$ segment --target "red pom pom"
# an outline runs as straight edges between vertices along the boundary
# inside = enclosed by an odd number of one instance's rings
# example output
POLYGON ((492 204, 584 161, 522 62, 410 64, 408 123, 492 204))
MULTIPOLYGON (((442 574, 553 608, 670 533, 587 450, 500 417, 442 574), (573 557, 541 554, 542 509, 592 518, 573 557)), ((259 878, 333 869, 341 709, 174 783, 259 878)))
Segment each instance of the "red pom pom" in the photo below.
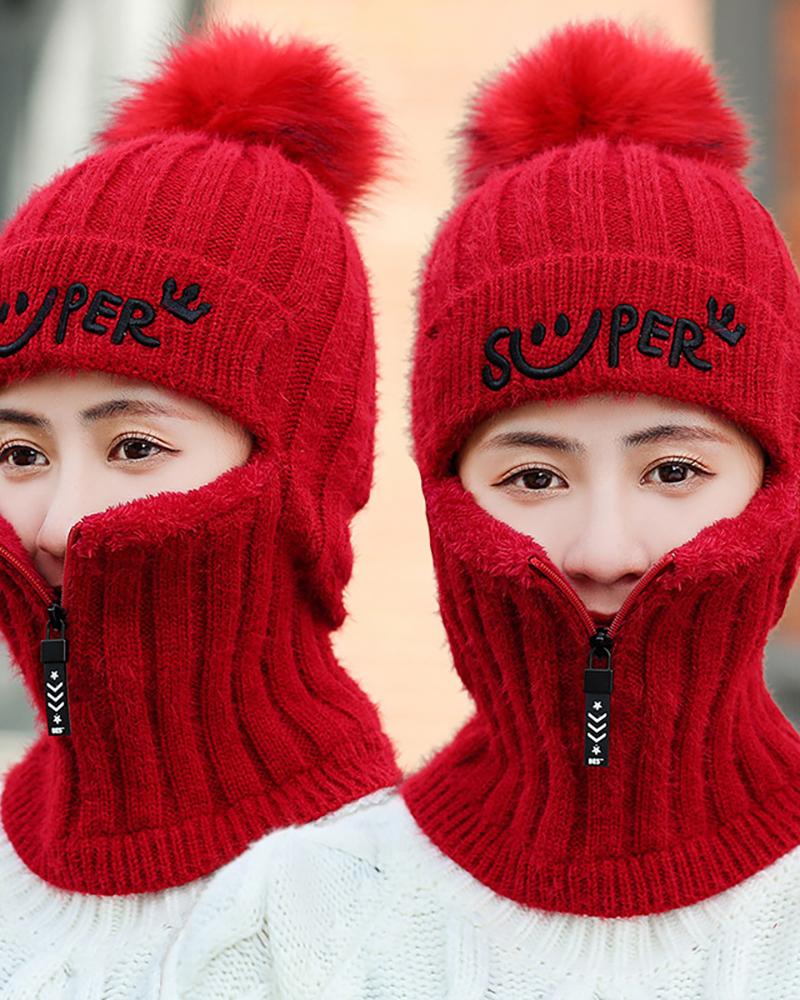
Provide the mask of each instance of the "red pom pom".
POLYGON ((101 143, 110 144, 161 131, 201 131, 217 137, 277 146, 286 158, 302 165, 332 194, 341 210, 348 213, 357 207, 367 188, 381 175, 389 152, 382 119, 366 96, 359 81, 336 61, 329 47, 299 39, 279 43, 254 28, 214 26, 207 34, 186 38, 171 49, 152 79, 135 84, 135 93, 118 103, 110 124, 98 136, 101 143))
POLYGON ((541 46, 515 59, 509 68, 478 91, 461 134, 465 144, 461 161, 466 187, 478 186, 493 169, 510 166, 554 146, 574 143, 580 139, 603 136, 611 140, 653 144, 672 153, 718 163, 737 173, 748 161, 749 140, 740 118, 725 103, 712 70, 700 56, 689 50, 676 48, 662 38, 632 29, 626 30, 617 23, 600 20, 581 25, 570 25, 553 33, 541 46))

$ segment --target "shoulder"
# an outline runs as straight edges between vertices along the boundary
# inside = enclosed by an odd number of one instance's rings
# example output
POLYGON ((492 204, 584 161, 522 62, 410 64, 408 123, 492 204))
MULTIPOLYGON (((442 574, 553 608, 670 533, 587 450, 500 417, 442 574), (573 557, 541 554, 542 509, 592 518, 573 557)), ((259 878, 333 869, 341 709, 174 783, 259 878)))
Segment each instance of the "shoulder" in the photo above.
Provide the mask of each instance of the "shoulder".
POLYGON ((416 827, 400 796, 388 789, 366 797, 316 822, 276 831, 251 844, 244 853, 212 876, 169 956, 165 976, 166 996, 201 998, 220 995, 215 984, 236 983, 241 995, 266 998, 290 995, 294 998, 315 997, 336 972, 337 963, 350 949, 350 944, 369 934, 386 909, 387 899, 405 864, 416 827))
MULTIPOLYGON (((243 996, 263 1000, 353 1000, 357 997, 482 996, 516 983, 520 990, 502 995, 519 996, 586 983, 613 992, 636 985, 644 996, 663 989, 665 998, 681 976, 701 993, 707 978, 727 969, 763 969, 776 982, 793 973, 800 926, 800 846, 756 875, 721 894, 677 911, 631 918, 608 919, 530 909, 497 895, 442 854, 421 832, 399 794, 375 795, 318 822, 277 832, 253 844, 244 855, 213 876, 170 957, 167 997, 243 996)), ((757 982, 747 978, 752 997, 761 996, 757 982)))
POLYGON ((0 822, 0 997, 112 996, 129 998, 150 996, 152 979, 165 957, 170 942, 187 917, 204 884, 201 880, 161 892, 119 896, 99 896, 65 891, 42 880, 21 861, 0 822))

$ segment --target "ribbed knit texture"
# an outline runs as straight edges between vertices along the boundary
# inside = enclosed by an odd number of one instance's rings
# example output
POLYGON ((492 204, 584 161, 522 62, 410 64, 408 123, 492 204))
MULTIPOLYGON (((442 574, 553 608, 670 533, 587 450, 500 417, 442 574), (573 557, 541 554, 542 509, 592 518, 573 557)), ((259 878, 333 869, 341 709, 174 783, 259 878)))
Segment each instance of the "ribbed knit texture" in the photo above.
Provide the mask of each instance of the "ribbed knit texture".
POLYGON ((763 647, 799 561, 800 534, 788 530, 787 513, 798 501, 797 487, 765 486, 745 514, 715 524, 675 551, 674 561, 646 585, 620 625, 614 641, 609 767, 592 769, 584 764, 584 671, 589 657, 589 631, 564 592, 528 562, 535 557, 556 570, 536 543, 488 517, 457 482, 429 486, 427 500, 442 614, 459 674, 476 702, 476 714, 447 747, 403 786, 406 799, 420 826, 443 851, 499 893, 530 906, 582 914, 622 916, 656 912, 693 903, 736 884, 800 843, 800 737, 776 706, 763 682, 763 647))
POLYGON ((3 886, 3 905, 0 909, 0 995, 6 1000, 132 1000, 158 997, 157 976, 170 946, 197 899, 206 879, 156 893, 104 897, 69 893, 51 886, 32 873, 20 860, 0 828, 0 874, 3 886))
MULTIPOLYGON (((534 400, 569 398, 599 391, 653 394, 711 407, 751 432, 778 459, 796 455, 800 438, 800 336, 800 292, 797 275, 783 238, 765 208, 726 170, 635 143, 612 143, 600 138, 550 150, 522 164, 496 173, 463 200, 443 222, 429 253, 423 274, 413 376, 415 454, 423 474, 440 474, 473 427, 492 413, 534 400), (521 328, 524 359, 542 369, 570 357, 596 308, 603 309, 603 322, 593 347, 572 369, 557 378, 528 378, 512 367, 509 384, 494 392, 484 384, 485 341, 496 327, 521 328), (644 354, 637 347, 642 318, 648 309, 697 322, 706 338, 695 354, 713 367, 701 372, 683 357, 676 367, 669 366, 671 341, 651 337, 651 346, 663 352, 661 357, 644 354), (707 328, 708 297, 715 296, 719 310, 731 302, 736 308, 730 327, 745 323, 746 334, 732 347, 707 328), (638 309, 639 326, 619 339, 618 365, 609 366, 610 311, 623 302, 638 309), (572 330, 564 337, 553 332, 558 312, 569 316, 572 330), (534 347, 530 335, 536 321, 545 324, 544 342, 534 347)), ((498 345, 501 355, 509 356, 507 343, 498 345)))
MULTIPOLYGON (((442 221, 422 273, 412 384, 413 443, 425 493, 441 610, 457 670, 476 704, 475 717, 402 790, 420 827, 442 851, 498 893, 532 907, 598 916, 633 916, 692 904, 737 884, 800 843, 800 739, 774 703, 763 682, 763 648, 784 607, 800 558, 800 283, 786 246, 769 215, 732 172, 717 162, 627 138, 584 137, 577 126, 575 140, 492 172, 442 221), (709 407, 754 436, 769 454, 765 483, 741 515, 713 524, 673 552, 614 624, 614 687, 610 708, 608 767, 585 764, 584 678, 594 626, 576 591, 535 540, 510 529, 479 508, 453 472, 453 460, 476 425, 493 414, 533 401, 564 400, 597 393, 640 393, 709 407), (611 339, 612 313, 623 304, 628 330, 611 339), (671 348, 692 334, 696 364, 671 348), (657 324, 642 336, 645 315, 653 309, 657 324)), ((624 124, 625 92, 615 95, 624 124)), ((559 84, 553 81, 553 108, 559 108, 559 84)))
MULTIPOLYGON (((277 462, 262 456, 191 493, 156 495, 93 515, 81 522, 67 555, 62 601, 68 612, 71 736, 63 739, 43 735, 8 778, 2 802, 4 827, 20 856, 42 879, 79 892, 112 893, 151 891, 195 879, 231 859, 255 838, 276 827, 312 819, 397 779, 391 748, 371 703, 333 658, 328 633, 310 607, 280 538, 291 530, 280 507, 277 462)), ((5 628, 9 628, 12 651, 42 709, 38 647, 46 619, 44 603, 14 568, 0 560, 5 628)))
MULTIPOLYGON (((67 616, 71 737, 43 736, 7 780, 2 803, 3 824, 19 856, 41 877, 66 890, 104 894, 155 891, 211 873, 268 830, 320 816, 400 777, 375 707, 335 662, 329 634, 344 619, 342 592, 353 568, 348 522, 368 497, 372 476, 375 409, 374 339, 367 277, 352 233, 336 202, 307 169, 282 155, 280 144, 250 134, 229 138, 173 129, 108 145, 33 194, 0 236, 0 303, 4 303, 0 385, 49 371, 102 371, 159 385, 206 402, 251 432, 255 444, 248 463, 193 491, 155 495, 84 517, 67 542, 62 600, 67 616), (140 327, 118 323, 134 299, 129 317, 151 320, 140 327)), ((52 593, 7 521, 0 522, 0 623, 35 703, 42 710, 44 682, 38 656, 52 593)), ((292 115, 280 105, 276 112, 289 129, 292 115)), ((326 155, 311 143, 307 158, 326 155)))
POLYGON ((800 966, 797 961, 797 929, 800 918, 800 848, 730 890, 695 905, 653 916, 612 919, 576 916, 523 907, 498 896, 444 856, 421 833, 398 797, 347 816, 331 817, 299 830, 283 830, 254 846, 217 876, 202 894, 165 960, 162 975, 163 998, 279 1000, 540 1000, 792 1000, 800 994, 800 966))
MULTIPOLYGON (((199 398, 252 431, 264 448, 284 460, 283 502, 299 514, 289 522, 297 533, 286 538, 324 611, 338 625, 342 619, 341 590, 353 567, 347 522, 368 498, 372 475, 375 410, 375 363, 372 318, 365 272, 352 233, 330 197, 301 166, 287 162, 277 148, 221 140, 199 133, 164 133, 115 145, 71 168, 29 199, 0 236, 0 301, 11 304, 2 339, 7 344, 21 334, 51 288, 58 289, 55 304, 34 336, 18 351, 0 359, 2 385, 51 369, 99 370, 154 383, 199 398), (157 309, 154 321, 140 332, 160 339, 160 346, 146 346, 127 334, 120 343, 81 328, 93 296, 103 288, 122 298, 143 299, 157 309), (211 309, 190 325, 161 306, 165 280, 174 279, 177 297, 193 284, 200 286, 189 305, 210 304, 211 309), (88 303, 68 316, 62 343, 55 340, 67 288, 77 281, 88 287, 88 303), (19 290, 28 294, 29 307, 19 318, 14 310, 19 290)), ((117 320, 100 317, 99 324, 112 331, 117 320)))

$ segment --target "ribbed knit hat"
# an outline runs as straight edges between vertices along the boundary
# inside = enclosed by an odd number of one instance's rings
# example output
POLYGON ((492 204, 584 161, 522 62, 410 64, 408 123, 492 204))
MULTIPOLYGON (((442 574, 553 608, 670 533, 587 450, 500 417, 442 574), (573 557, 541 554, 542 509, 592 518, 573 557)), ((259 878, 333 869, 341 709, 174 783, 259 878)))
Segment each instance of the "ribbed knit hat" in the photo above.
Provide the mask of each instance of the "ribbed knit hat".
POLYGON ((478 91, 464 129, 463 193, 437 233, 422 273, 412 384, 413 445, 425 492, 442 612, 459 673, 476 702, 476 715, 455 739, 403 787, 410 809, 423 829, 441 849, 497 891, 532 907, 622 917, 690 904, 742 880, 800 842, 800 740, 763 685, 763 647, 797 575, 800 541, 800 283, 781 233, 738 175, 747 158, 743 126, 723 101, 712 72, 699 57, 657 38, 602 21, 562 28, 478 91), (712 524, 652 565, 606 630, 598 630, 577 593, 536 540, 518 533, 480 509, 455 474, 453 459, 474 427, 492 414, 535 400, 569 399, 595 393, 652 394, 711 408, 752 434, 769 454, 765 482, 742 514, 712 524))
POLYGON ((154 76, 120 105, 96 152, 33 194, 0 235, 0 386, 48 371, 102 371, 151 382, 205 402, 251 431, 255 444, 249 461, 196 490, 151 495, 83 518, 70 532, 65 558, 62 602, 67 624, 63 633, 53 595, 7 521, 0 523, 2 626, 39 711, 48 713, 49 731, 9 775, 3 793, 3 823, 19 855, 40 877, 65 888, 98 894, 158 890, 211 872, 269 829, 312 819, 398 778, 393 753, 372 704, 334 660, 328 633, 343 620, 342 590, 352 572, 349 520, 368 498, 372 475, 376 379, 368 279, 346 218, 382 171, 387 149, 382 122, 358 83, 325 47, 299 40, 278 43, 250 28, 215 29, 177 44, 154 76), (68 639, 68 701, 62 709, 62 663, 40 664, 56 647, 39 648, 45 635, 68 639))
POLYGON ((747 163, 747 139, 741 122, 723 102, 715 79, 698 55, 606 21, 563 29, 479 90, 463 132, 463 196, 442 224, 428 256, 421 285, 413 413, 416 457, 425 472, 440 469, 475 424, 493 412, 527 401, 605 391, 655 393, 714 408, 759 438, 777 462, 795 454, 800 433, 797 318, 797 275, 783 239, 768 212, 743 185, 739 172, 747 163))

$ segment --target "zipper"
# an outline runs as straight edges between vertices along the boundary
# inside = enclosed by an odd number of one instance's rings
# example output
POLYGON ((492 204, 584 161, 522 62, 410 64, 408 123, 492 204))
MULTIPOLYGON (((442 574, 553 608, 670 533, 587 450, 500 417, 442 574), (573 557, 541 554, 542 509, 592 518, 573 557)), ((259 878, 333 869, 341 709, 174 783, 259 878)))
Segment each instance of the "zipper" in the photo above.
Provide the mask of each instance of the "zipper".
POLYGON ((66 636, 66 612, 61 603, 61 588, 55 588, 55 599, 47 608, 48 616, 45 637, 40 644, 40 659, 43 667, 45 703, 48 731, 51 736, 71 736, 68 695, 67 676, 68 643, 66 636), (53 629, 60 634, 56 637, 52 636, 53 629))
POLYGON ((584 716, 583 729, 584 737, 583 760, 586 766, 609 767, 611 703, 613 684, 612 650, 621 625, 643 590, 674 561, 674 550, 670 550, 650 566, 625 599, 608 626, 597 626, 576 591, 556 568, 534 555, 528 561, 530 567, 540 572, 558 587, 569 600, 587 631, 589 644, 588 664, 584 671, 584 716))
MULTIPOLYGON (((11 552, 0 545, 0 555, 22 575, 41 599, 46 609, 45 637, 40 641, 40 660, 43 672, 43 690, 48 732, 52 736, 71 736, 71 727, 69 711, 67 667, 68 657, 68 642, 66 637, 67 613, 62 603, 62 587, 49 587, 39 573, 34 573, 11 552)), ((70 527, 65 552, 63 580, 66 580, 67 560, 69 552, 78 533, 78 524, 70 527)))

